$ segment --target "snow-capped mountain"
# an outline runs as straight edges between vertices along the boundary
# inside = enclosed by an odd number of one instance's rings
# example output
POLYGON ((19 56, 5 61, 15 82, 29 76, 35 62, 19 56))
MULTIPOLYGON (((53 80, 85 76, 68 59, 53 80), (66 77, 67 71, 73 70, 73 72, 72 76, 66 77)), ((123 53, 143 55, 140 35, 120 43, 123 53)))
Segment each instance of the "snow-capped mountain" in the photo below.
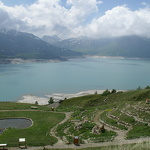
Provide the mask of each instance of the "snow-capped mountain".
POLYGON ((8 30, 2 29, 4 30, 0 30, 0 58, 25 58, 44 59, 59 59, 71 57, 80 56, 80 53, 76 52, 74 52, 66 48, 59 48, 48 43, 44 41, 32 34, 23 32, 19 32, 15 30, 8 30))
POLYGON ((123 36, 125 37, 121 37, 102 39, 95 39, 84 37, 76 38, 72 38, 54 42, 53 45, 63 48, 67 48, 74 51, 81 52, 86 55, 92 55, 111 56, 115 56, 130 57, 149 58, 150 58, 150 38, 141 37, 137 36, 123 36))

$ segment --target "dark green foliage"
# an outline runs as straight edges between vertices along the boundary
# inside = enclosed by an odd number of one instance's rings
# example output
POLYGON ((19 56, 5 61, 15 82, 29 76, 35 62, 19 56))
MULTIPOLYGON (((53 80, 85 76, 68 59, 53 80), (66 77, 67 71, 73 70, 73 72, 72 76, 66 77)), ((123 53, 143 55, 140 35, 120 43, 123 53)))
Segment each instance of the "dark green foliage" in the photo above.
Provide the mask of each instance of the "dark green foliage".
POLYGON ((39 102, 35 101, 35 104, 38 105, 38 103, 39 102))
POLYGON ((145 87, 145 89, 150 89, 150 86, 146 86, 148 87, 145 87))
POLYGON ((112 93, 116 93, 116 90, 114 89, 110 92, 112 93))
POLYGON ((98 94, 96 90, 95 93, 96 94, 98 94))
POLYGON ((52 98, 51 96, 48 102, 49 104, 53 104, 54 102, 53 96, 52 98))
POLYGON ((111 92, 107 89, 101 94, 104 96, 111 94, 109 93, 111 92))
POLYGON ((141 89, 140 85, 137 89, 137 90, 141 90, 141 89))

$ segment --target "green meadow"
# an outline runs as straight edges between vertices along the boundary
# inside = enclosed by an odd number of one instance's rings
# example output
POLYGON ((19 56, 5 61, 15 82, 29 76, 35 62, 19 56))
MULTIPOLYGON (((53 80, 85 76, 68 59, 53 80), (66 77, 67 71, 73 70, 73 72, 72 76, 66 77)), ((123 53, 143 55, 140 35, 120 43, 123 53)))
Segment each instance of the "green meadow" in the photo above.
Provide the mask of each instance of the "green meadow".
MULTIPOLYGON (((84 144, 88 141, 92 141, 94 143, 99 143, 103 142, 112 141, 112 142, 117 135, 115 131, 111 131, 107 130, 104 132, 97 134, 92 133, 93 126, 96 126, 95 117, 99 113, 98 119, 102 121, 105 124, 115 127, 119 130, 128 132, 127 133, 125 138, 129 140, 132 139, 146 137, 150 137, 150 120, 149 116, 150 112, 150 104, 147 104, 145 100, 150 98, 150 89, 140 89, 136 90, 128 91, 112 92, 107 90, 102 94, 97 94, 95 91, 95 94, 76 98, 66 99, 60 103, 59 107, 56 108, 54 112, 51 111, 51 107, 47 105, 43 106, 32 104, 25 104, 9 102, 0 102, 0 118, 29 118, 33 121, 33 125, 30 127, 25 129, 7 128, 0 136, 0 143, 8 143, 8 147, 18 147, 18 139, 25 137, 27 141, 27 146, 42 146, 51 145, 57 143, 59 137, 63 142, 64 138, 68 144, 73 144, 73 136, 80 136, 80 144, 84 144), (71 115, 65 123, 57 124, 65 119, 65 112, 71 112, 71 115), (55 136, 51 136, 50 132, 53 127, 56 127, 55 132, 55 136), (31 109, 31 106, 35 106, 39 109, 31 109)), ((139 143, 123 145, 119 146, 112 146, 92 148, 85 148, 81 150, 99 150, 97 149, 106 150, 131 150, 146 150, 150 146, 150 142, 142 142, 144 143, 139 143)))

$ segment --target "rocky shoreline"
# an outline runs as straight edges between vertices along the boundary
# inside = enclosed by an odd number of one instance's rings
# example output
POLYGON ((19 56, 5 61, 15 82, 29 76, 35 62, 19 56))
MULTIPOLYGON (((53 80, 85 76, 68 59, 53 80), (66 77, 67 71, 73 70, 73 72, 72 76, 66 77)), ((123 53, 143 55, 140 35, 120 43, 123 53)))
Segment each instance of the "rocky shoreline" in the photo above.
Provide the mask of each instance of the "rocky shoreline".
POLYGON ((0 59, 0 64, 14 64, 29 63, 34 63, 38 62, 42 63, 53 62, 59 62, 63 60, 51 59, 27 59, 15 58, 13 59, 0 59))
POLYGON ((37 101, 39 105, 47 105, 48 103, 48 99, 49 101, 50 97, 53 97, 54 101, 55 102, 59 102, 61 100, 68 99, 70 98, 83 96, 88 95, 95 94, 96 91, 98 95, 99 94, 102 94, 104 90, 87 90, 89 91, 84 91, 73 94, 58 93, 54 93, 50 95, 45 95, 45 97, 41 97, 30 95, 24 95, 21 100, 18 101, 18 103, 28 103, 35 104, 36 100, 37 101))

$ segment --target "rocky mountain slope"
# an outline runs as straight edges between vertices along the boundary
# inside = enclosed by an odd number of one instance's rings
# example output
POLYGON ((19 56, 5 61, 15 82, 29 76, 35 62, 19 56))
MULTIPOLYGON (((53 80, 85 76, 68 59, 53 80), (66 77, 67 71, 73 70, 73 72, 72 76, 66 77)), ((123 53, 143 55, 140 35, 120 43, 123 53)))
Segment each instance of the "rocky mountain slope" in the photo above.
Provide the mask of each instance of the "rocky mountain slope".
MULTIPOLYGON (((111 56, 115 56, 130 57, 149 58, 150 58, 150 38, 147 38, 135 36, 126 36, 122 37, 115 38, 99 39, 95 39, 84 37, 67 39, 63 40, 54 40, 52 44, 56 45, 62 48, 66 48, 79 52, 81 52, 86 55, 92 55, 111 56)), ((48 36, 47 38, 47 42, 49 42, 48 40, 48 36)))
POLYGON ((20 32, 13 30, 0 30, 0 58, 14 58, 33 59, 55 59, 64 60, 62 59, 73 57, 80 56, 81 54, 77 52, 74 52, 66 48, 60 48, 51 45, 37 37, 32 34, 21 32, 20 32))

